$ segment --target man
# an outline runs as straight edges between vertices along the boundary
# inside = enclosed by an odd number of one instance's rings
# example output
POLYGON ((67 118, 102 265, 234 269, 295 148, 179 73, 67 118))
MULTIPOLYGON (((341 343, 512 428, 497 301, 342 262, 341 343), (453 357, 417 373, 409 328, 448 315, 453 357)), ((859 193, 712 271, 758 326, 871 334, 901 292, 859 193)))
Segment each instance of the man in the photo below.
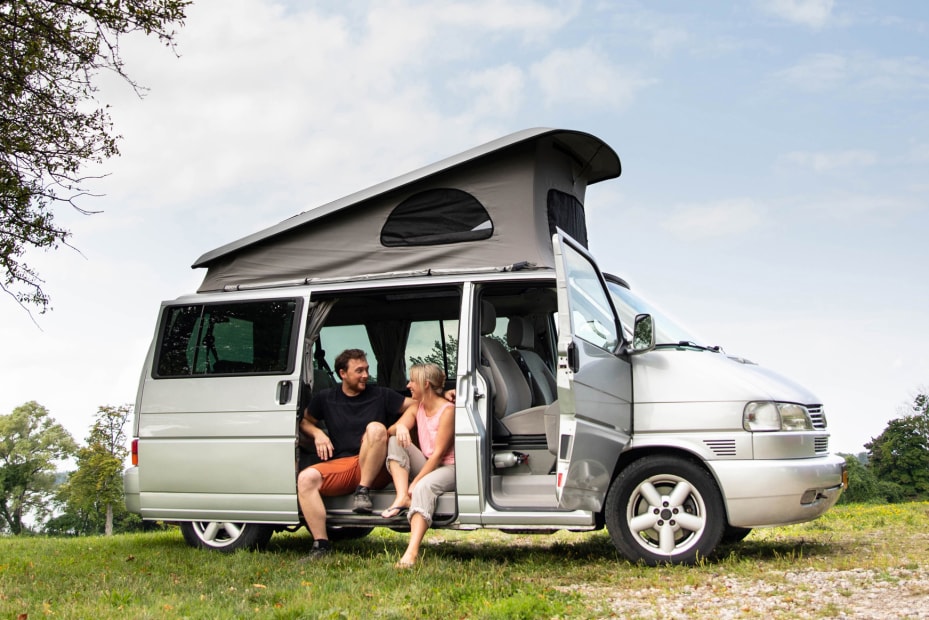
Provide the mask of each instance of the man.
POLYGON ((374 385, 368 387, 369 369, 365 352, 358 349, 348 349, 335 359, 334 368, 341 380, 341 385, 320 392, 313 396, 300 421, 300 430, 315 447, 315 451, 321 462, 303 469, 298 476, 297 484, 299 501, 308 527, 314 539, 310 558, 322 557, 332 549, 326 531, 326 511, 322 497, 345 495, 354 490, 353 512, 365 514, 372 511, 369 488, 384 488, 391 480, 385 466, 388 436, 387 429, 415 401, 393 390, 374 385), (328 434, 318 426, 318 421, 325 421, 328 434))

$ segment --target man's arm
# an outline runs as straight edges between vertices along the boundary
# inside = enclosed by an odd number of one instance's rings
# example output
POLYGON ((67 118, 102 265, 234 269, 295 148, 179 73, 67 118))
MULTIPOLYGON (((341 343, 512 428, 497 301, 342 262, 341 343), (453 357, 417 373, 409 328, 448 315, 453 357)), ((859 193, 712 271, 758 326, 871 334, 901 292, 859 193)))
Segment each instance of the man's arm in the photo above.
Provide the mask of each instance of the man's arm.
POLYGON ((312 416, 307 408, 301 418, 299 427, 301 434, 311 440, 317 455, 321 460, 325 461, 332 457, 333 451, 333 446, 328 436, 318 425, 318 421, 312 416))
MULTIPOLYGON (((403 403, 401 411, 404 412, 408 410, 412 406, 418 406, 419 402, 409 397, 405 397, 403 403)), ((448 402, 455 403, 456 401, 456 390, 452 389, 444 392, 444 397, 448 402)))

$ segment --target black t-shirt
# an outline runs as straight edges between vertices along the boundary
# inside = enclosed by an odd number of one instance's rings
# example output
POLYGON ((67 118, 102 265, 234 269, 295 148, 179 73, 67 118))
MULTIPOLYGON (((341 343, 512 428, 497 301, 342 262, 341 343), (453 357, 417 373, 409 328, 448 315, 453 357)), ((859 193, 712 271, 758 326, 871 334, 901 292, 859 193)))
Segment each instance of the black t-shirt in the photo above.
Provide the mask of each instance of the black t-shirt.
POLYGON ((388 427, 398 419, 402 411, 404 396, 393 390, 374 385, 367 385, 359 395, 350 398, 343 392, 340 386, 320 391, 312 397, 309 406, 309 414, 317 420, 325 421, 328 434, 333 446, 333 459, 359 454, 362 437, 368 424, 377 421, 388 427))

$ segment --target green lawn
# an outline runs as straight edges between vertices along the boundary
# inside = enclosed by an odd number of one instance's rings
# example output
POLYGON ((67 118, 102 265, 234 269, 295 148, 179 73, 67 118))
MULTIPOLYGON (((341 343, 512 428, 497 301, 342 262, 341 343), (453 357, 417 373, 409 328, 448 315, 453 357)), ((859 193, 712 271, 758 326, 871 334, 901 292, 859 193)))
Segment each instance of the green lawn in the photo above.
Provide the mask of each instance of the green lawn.
MULTIPOLYGON (((63 618, 464 618, 608 618, 612 612, 603 595, 590 594, 608 589, 647 590, 656 596, 717 584, 721 575, 748 580, 778 580, 786 570, 811 569, 832 571, 866 568, 889 574, 896 569, 921 569, 929 565, 929 502, 887 506, 851 505, 836 507, 816 522, 754 532, 741 544, 722 549, 719 556, 698 566, 649 568, 628 563, 617 556, 605 532, 527 536, 488 531, 470 532, 436 531, 428 533, 420 566, 405 572, 392 568, 406 544, 406 535, 381 528, 361 541, 341 543, 334 555, 318 563, 300 561, 311 543, 306 532, 275 535, 267 552, 227 555, 188 548, 177 529, 158 533, 80 538, 0 538, 0 618, 63 618)), ((829 617, 840 610, 826 607, 805 617, 829 617)))

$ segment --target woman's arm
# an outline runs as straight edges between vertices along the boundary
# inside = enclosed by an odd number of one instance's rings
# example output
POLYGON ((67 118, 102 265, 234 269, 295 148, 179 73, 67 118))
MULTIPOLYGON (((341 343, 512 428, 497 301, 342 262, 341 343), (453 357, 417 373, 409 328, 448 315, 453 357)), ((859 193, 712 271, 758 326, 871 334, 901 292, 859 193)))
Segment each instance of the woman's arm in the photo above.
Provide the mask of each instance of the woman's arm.
POLYGON ((407 447, 412 444, 411 436, 411 432, 415 425, 416 419, 416 412, 418 408, 418 402, 411 399, 406 399, 411 402, 406 408, 398 421, 396 422, 387 429, 388 435, 397 437, 398 441, 403 448, 407 447))

